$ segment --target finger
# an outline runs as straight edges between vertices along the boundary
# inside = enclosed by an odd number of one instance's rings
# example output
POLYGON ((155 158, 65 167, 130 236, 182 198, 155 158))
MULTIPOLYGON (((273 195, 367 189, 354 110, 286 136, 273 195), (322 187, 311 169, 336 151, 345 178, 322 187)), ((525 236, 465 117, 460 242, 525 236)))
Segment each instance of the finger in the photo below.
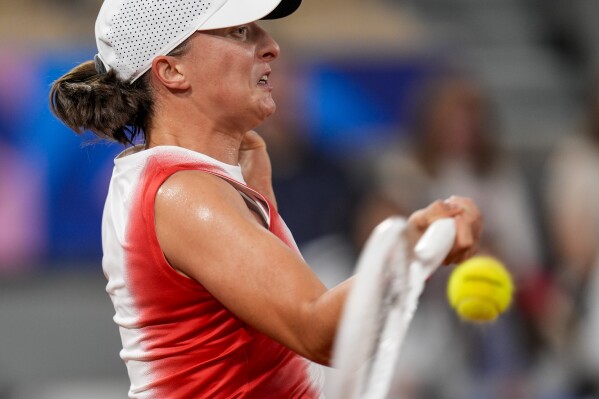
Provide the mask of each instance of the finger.
POLYGON ((474 242, 478 242, 479 239, 482 232, 483 224, 483 218, 481 213, 474 201, 469 198, 452 196, 446 202, 454 204, 460 207, 461 211, 460 214, 463 218, 464 225, 469 224, 472 238, 474 242))
POLYGON ((462 215, 459 215, 454 218, 456 225, 456 234, 455 245, 456 249, 463 251, 467 251, 473 246, 474 242, 474 235, 473 228, 472 224, 468 218, 462 215))
POLYGON ((250 130, 244 134, 243 138, 241 143, 240 150, 244 151, 245 150, 250 150, 267 146, 264 140, 256 131, 250 130))
POLYGON ((478 251, 478 247, 482 230, 482 217, 478 211, 478 208, 474 207, 469 211, 465 211, 454 218, 456 225, 456 238, 452 249, 445 262, 454 263, 458 263, 473 256, 478 251))
POLYGON ((442 218, 457 216, 461 211, 459 204, 451 203, 445 201, 437 200, 425 208, 414 212, 410 217, 410 223, 412 224, 421 231, 425 230, 435 221, 442 218))
POLYGON ((478 207, 475 202, 471 199, 466 197, 461 197, 453 196, 445 200, 446 203, 454 204, 460 208, 462 213, 467 216, 473 221, 477 219, 482 219, 482 215, 478 207))

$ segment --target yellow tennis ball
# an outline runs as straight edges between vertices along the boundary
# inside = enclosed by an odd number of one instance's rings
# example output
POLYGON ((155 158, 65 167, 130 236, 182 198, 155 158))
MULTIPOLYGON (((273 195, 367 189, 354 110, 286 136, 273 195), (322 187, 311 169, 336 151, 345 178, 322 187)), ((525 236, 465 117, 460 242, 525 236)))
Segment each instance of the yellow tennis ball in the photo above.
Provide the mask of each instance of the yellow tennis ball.
POLYGON ((449 280, 447 290, 449 302, 463 320, 482 323, 493 321, 508 308, 511 302, 514 288, 511 276, 502 263, 493 257, 485 256, 476 256, 463 262, 454 269, 449 280))

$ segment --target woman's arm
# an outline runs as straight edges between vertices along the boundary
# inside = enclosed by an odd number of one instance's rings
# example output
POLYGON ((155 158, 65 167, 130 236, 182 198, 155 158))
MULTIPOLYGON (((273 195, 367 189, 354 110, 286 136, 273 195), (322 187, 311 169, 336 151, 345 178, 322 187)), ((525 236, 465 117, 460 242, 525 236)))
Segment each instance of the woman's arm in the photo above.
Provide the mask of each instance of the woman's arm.
MULTIPOLYGON (((342 308, 351 285, 351 279, 330 290, 323 285, 302 258, 261 225, 232 186, 217 177, 196 171, 177 172, 163 184, 156 197, 156 230, 161 247, 170 263, 175 269, 198 281, 220 302, 243 321, 303 356, 319 363, 328 364, 342 308)), ((450 257, 463 256, 478 243, 480 217, 470 204, 453 206, 445 202, 438 202, 410 218, 415 238, 433 221, 441 217, 456 216, 459 237, 465 244, 458 240, 450 257), (468 216, 462 205, 475 217, 468 216)))

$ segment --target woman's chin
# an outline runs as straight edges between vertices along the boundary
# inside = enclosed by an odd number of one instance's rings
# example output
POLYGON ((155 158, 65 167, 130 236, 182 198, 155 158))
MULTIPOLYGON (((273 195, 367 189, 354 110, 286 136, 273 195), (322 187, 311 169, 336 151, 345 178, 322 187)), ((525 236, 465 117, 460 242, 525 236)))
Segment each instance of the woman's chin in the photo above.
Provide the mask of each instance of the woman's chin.
POLYGON ((276 110, 276 104, 272 98, 268 100, 267 100, 262 103, 260 108, 260 112, 262 116, 262 120, 264 120, 273 114, 276 110))

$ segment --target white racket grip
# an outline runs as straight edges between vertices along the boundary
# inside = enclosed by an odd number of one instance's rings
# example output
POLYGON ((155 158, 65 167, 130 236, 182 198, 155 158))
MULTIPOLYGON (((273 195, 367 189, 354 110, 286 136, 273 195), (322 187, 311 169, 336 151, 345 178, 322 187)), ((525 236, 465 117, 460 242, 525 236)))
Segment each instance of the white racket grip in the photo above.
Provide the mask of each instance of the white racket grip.
POLYGON ((416 257, 421 263, 428 273, 432 273, 442 262, 449 253, 454 244, 456 233, 456 228, 454 218, 444 218, 433 222, 425 232, 416 245, 414 251, 416 257))

